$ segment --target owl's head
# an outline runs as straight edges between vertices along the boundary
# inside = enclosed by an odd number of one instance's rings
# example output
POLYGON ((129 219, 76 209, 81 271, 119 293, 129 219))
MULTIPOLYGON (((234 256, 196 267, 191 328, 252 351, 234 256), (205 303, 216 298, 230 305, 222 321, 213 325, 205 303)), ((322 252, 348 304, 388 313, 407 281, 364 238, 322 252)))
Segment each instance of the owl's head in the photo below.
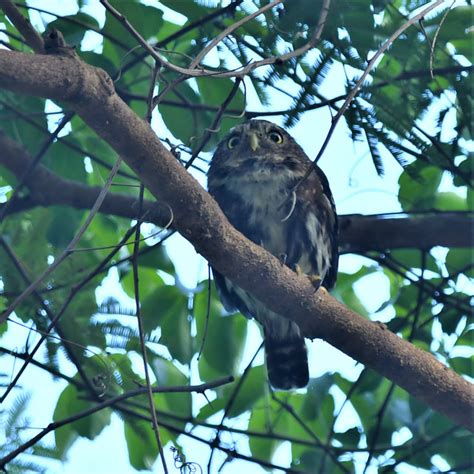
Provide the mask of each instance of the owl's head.
POLYGON ((298 154, 303 153, 300 147, 290 135, 280 127, 273 123, 265 120, 251 120, 233 128, 229 133, 219 144, 214 155, 213 161, 219 157, 226 157, 226 159, 256 157, 276 159, 279 156, 283 156, 290 152, 298 154))

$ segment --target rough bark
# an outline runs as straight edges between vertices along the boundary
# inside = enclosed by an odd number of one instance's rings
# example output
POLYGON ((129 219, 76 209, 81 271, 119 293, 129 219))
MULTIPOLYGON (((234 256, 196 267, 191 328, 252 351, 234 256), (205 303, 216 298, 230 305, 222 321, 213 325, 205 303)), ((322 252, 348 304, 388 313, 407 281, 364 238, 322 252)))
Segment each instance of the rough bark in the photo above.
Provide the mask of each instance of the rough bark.
POLYGON ((110 79, 103 71, 87 66, 75 57, 32 55, 0 50, 0 86, 20 93, 41 96, 68 103, 84 120, 93 129, 117 151, 140 177, 155 197, 171 206, 174 214, 174 226, 214 267, 260 299, 273 310, 290 317, 299 324, 304 335, 310 338, 321 337, 350 356, 382 374, 460 425, 473 429, 473 422, 467 414, 474 410, 472 385, 435 359, 431 354, 421 350, 387 330, 384 325, 373 323, 353 312, 324 292, 315 292, 307 278, 298 276, 263 249, 247 240, 231 226, 215 202, 164 147, 146 122, 136 116, 115 93, 110 79))

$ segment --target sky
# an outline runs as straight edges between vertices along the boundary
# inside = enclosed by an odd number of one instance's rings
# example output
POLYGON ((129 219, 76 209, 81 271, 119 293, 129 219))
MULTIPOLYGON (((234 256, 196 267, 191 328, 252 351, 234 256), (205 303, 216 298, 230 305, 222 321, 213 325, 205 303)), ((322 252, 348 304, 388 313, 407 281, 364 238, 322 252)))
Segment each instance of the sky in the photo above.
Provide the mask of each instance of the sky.
MULTIPOLYGON (((398 177, 403 170, 388 153, 383 151, 385 174, 382 178, 377 175, 365 143, 353 143, 343 119, 341 120, 319 164, 328 177, 339 214, 368 214, 396 212, 401 210, 397 197, 398 189, 398 177)), ((123 434, 122 422, 114 415, 111 425, 92 441, 80 439, 72 446, 65 466, 52 461, 49 472, 53 474, 105 473, 126 474, 137 472, 129 466, 127 450, 123 434), (113 445, 113 458, 103 455, 110 452, 113 445)), ((166 244, 166 248, 176 267, 180 283, 188 288, 193 288, 198 281, 207 277, 207 264, 181 236, 175 235, 166 244)), ((322 341, 308 342, 311 377, 317 377, 329 371, 339 371, 353 381, 362 369, 353 360, 322 341)), ((39 371, 30 365, 28 376, 21 381, 33 391, 31 409, 35 426, 42 427, 49 423, 59 394, 64 387, 64 382, 47 383, 34 383, 39 380, 39 371)), ((326 108, 305 113, 296 126, 289 131, 310 157, 314 158, 323 142, 330 124, 331 114, 326 108)), ((369 311, 373 311, 388 298, 388 283, 383 275, 373 274, 357 283, 355 290, 369 311)), ((345 93, 344 85, 346 80, 342 67, 334 66, 321 87, 320 93, 329 98, 345 93)), ((357 271, 361 265, 369 263, 367 259, 351 255, 342 255, 340 261, 340 270, 349 273, 357 271)), ((207 455, 200 444, 184 441, 188 458, 206 467, 207 455)), ((112 271, 98 294, 98 300, 112 292, 123 301, 124 295, 116 286, 117 275, 112 271)), ((284 109, 289 103, 289 99, 281 94, 271 92, 271 109, 284 109)), ((336 428, 343 431, 357 422, 354 414, 349 407, 336 428)), ((76 2, 49 1, 47 7, 58 12, 59 6, 65 14, 74 13, 76 9, 66 10, 76 2)), ((253 354, 251 348, 258 345, 260 336, 255 323, 251 323, 248 354, 253 354)), ((274 462, 284 465, 289 456, 289 445, 284 443, 275 455, 274 462)), ((241 473, 243 468, 241 463, 235 461, 226 466, 222 473, 241 473)), ((247 97, 249 110, 263 110, 254 95, 250 92, 247 97)), ((162 136, 163 125, 156 111, 153 118, 153 127, 162 136)), ((96 16, 102 22, 96 2, 90 2, 88 13, 96 16)), ((24 331, 18 328, 8 337, 19 341, 24 340, 24 331)), ((92 46, 97 39, 92 35, 84 39, 92 46)), ((342 393, 332 393, 339 404, 343 398, 342 393)), ((251 473, 265 472, 253 464, 251 473)), ((168 464, 172 466, 172 453, 167 449, 168 464)), ((196 174, 197 178, 204 187, 205 181, 202 175, 196 174)), ((29 3, 39 6, 45 3, 38 0, 29 3)), ((159 461, 155 465, 155 472, 160 472, 159 461)), ((172 20, 179 21, 179 16, 173 15, 172 20)), ((281 120, 274 118, 275 123, 281 124, 281 120)), ((36 18, 37 26, 41 25, 40 19, 36 18)), ((13 366, 2 371, 13 370, 13 366)), ((246 366, 247 359, 241 363, 246 366)), ((404 435, 401 431, 400 442, 404 435)), ((245 419, 241 424, 245 428, 245 419)))

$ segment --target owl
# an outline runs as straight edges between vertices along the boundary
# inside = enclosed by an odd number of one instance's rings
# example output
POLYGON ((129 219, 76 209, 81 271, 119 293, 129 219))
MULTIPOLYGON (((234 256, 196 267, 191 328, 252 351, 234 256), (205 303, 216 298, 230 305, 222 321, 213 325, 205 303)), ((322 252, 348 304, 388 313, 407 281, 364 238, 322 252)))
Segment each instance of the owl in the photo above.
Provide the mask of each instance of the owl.
MULTIPOLYGON (((263 120, 251 120, 235 127, 217 147, 211 161, 208 173, 208 189, 230 222, 245 236, 271 253, 296 272, 306 274, 313 279, 318 278, 326 289, 331 289, 335 283, 338 264, 338 226, 335 206, 326 176, 320 169, 313 164, 303 150, 287 132, 273 123, 263 120), (311 165, 316 167, 307 178, 300 182, 311 165)), ((249 318, 254 318, 262 325, 269 382, 273 388, 283 390, 305 387, 309 379, 306 345, 298 325, 282 315, 269 309, 253 295, 213 269, 214 279, 220 299, 228 311, 239 311, 249 318)))

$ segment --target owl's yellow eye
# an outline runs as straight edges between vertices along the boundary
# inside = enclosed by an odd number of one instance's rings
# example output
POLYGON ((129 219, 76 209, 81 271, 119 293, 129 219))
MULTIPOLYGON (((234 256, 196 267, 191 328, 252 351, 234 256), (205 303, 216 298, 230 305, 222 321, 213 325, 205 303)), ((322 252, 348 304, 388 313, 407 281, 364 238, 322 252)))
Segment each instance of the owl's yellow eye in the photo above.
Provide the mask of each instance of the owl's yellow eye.
POLYGON ((269 136, 270 140, 277 144, 281 144, 283 141, 283 137, 280 133, 276 131, 271 131, 273 132, 270 132, 268 136, 269 136))
POLYGON ((240 141, 240 137, 236 135, 230 137, 227 143, 227 147, 230 149, 234 148, 239 145, 240 141))

